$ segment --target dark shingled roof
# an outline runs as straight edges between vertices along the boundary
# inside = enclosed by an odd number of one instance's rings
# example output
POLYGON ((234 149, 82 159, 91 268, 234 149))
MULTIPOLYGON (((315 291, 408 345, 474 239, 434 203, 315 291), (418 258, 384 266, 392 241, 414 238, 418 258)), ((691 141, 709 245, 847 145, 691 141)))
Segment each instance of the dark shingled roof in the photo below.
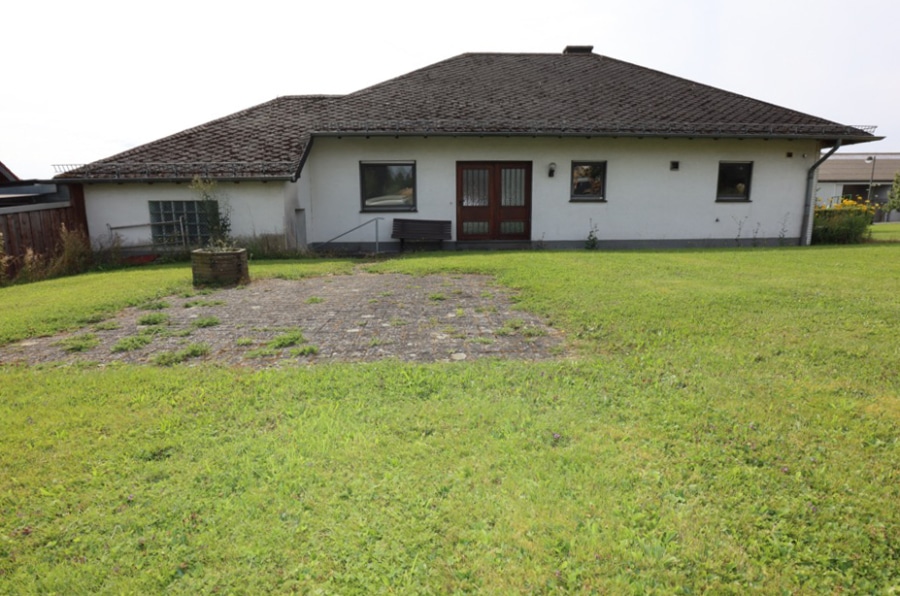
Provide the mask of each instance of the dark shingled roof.
POLYGON ((844 145, 878 139, 867 129, 847 126, 597 54, 581 52, 564 54, 464 54, 344 96, 286 96, 62 174, 61 178, 92 179, 140 178, 149 179, 182 179, 196 174, 219 178, 292 178, 298 173, 315 135, 528 135, 809 138, 832 144, 840 138, 844 145))
POLYGON ((276 99, 77 168, 56 176, 65 179, 124 179, 171 180, 190 179, 195 175, 223 179, 289 179, 298 169, 301 157, 309 144, 310 132, 324 106, 333 100, 334 96, 287 96, 276 99))

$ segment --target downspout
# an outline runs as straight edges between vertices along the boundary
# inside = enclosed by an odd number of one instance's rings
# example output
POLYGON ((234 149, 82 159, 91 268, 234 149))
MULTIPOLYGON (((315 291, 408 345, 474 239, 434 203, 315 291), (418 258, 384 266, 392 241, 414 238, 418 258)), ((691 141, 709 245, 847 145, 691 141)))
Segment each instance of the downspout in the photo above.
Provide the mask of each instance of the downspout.
POLYGON ((811 244, 811 238, 812 226, 811 226, 813 206, 815 199, 813 195, 813 182, 816 171, 820 165, 838 150, 842 145, 842 139, 838 138, 834 146, 831 150, 814 163, 808 170, 805 199, 804 210, 802 222, 801 235, 799 241, 799 246, 807 246, 811 244))

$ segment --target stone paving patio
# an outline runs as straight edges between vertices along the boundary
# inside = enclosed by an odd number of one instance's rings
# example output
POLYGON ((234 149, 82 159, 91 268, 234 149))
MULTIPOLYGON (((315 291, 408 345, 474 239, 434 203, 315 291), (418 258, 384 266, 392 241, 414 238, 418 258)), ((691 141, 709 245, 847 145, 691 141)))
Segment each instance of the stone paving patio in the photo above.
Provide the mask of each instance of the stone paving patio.
POLYGON ((493 283, 490 277, 471 275, 444 275, 414 276, 358 272, 352 275, 338 275, 295 280, 270 279, 254 281, 250 285, 195 295, 163 298, 160 304, 126 309, 114 317, 76 331, 52 337, 30 339, 0 348, 0 362, 30 364, 55 362, 128 363, 153 363, 160 353, 174 353, 193 345, 204 345, 206 353, 187 362, 203 361, 253 367, 267 367, 331 361, 371 361, 385 359, 419 362, 458 361, 490 357, 533 360, 557 357, 563 352, 563 335, 531 314, 514 308, 513 292, 493 283), (137 337, 149 338, 147 345, 127 350, 120 349, 137 337), (150 314, 165 321, 155 325, 142 324, 150 314))

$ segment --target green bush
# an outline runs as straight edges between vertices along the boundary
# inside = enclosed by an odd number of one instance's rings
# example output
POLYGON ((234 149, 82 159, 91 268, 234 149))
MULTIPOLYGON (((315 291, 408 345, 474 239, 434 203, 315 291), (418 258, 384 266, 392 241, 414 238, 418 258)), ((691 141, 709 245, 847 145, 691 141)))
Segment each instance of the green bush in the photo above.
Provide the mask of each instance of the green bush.
POLYGON ((857 200, 846 198, 836 205, 820 206, 815 208, 812 236, 812 244, 852 244, 864 242, 870 235, 869 227, 872 225, 875 208, 867 201, 863 201, 860 196, 857 200))

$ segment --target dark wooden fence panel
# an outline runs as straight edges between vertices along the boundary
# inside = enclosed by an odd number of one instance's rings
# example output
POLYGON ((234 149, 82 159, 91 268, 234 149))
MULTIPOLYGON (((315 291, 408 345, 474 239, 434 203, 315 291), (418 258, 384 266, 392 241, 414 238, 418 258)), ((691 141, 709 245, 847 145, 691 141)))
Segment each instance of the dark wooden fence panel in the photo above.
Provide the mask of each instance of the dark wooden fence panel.
POLYGON ((12 212, 0 214, 0 232, 3 236, 3 244, 4 252, 9 258, 6 272, 7 276, 14 276, 21 266, 22 259, 29 248, 36 254, 47 256, 51 255, 56 251, 60 241, 60 231, 63 224, 70 230, 82 230, 87 234, 87 226, 82 189, 80 185, 71 185, 69 189, 69 206, 48 208, 40 205, 18 207, 12 212))

